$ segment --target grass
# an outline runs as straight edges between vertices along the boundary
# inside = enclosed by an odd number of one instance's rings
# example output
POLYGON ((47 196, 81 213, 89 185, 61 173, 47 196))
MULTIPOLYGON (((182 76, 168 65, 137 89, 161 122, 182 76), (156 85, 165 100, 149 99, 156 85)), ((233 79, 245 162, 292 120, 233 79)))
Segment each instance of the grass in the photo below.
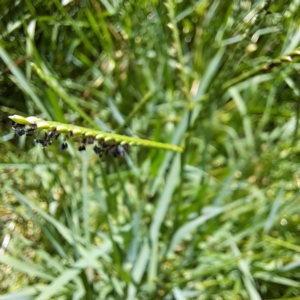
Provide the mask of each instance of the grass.
POLYGON ((0 3, 1 18, 0 23, 0 110, 1 114, 0 171, 0 299, 255 299, 300 299, 299 226, 300 149, 299 136, 299 56, 300 30, 298 2, 273 1, 198 1, 192 4, 188 1, 70 1, 4 1, 0 3), (183 153, 136 146, 130 148, 124 158, 108 156, 99 160, 90 147, 79 153, 76 141, 69 143, 68 151, 61 152, 57 143, 43 149, 27 136, 14 137, 9 119, 10 115, 34 116, 48 120, 184 147, 183 153))

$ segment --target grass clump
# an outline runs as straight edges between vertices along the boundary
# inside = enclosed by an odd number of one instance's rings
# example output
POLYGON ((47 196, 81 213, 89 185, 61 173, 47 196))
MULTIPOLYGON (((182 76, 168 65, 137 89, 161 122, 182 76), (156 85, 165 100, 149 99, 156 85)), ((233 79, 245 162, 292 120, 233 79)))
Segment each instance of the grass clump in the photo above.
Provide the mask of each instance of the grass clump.
POLYGON ((1 17, 0 26, 1 153, 0 256, 0 299, 202 299, 298 299, 300 295, 299 248, 299 129, 299 2, 243 1, 169 1, 165 3, 144 1, 62 1, 52 0, 47 2, 5 1, 0 4, 1 17), (71 133, 79 138, 79 152, 64 138, 71 133), (32 137, 40 129, 46 130, 46 136, 34 138, 43 147, 34 147, 32 137), (61 140, 61 147, 45 147, 57 138, 61 140), (20 125, 13 125, 18 138, 14 138, 9 115, 20 125), (131 145, 129 152, 121 154, 119 146, 131 145), (112 154, 99 161, 93 152, 101 155, 106 152, 112 154), (93 147, 86 147, 93 138, 93 147), (112 156, 125 156, 117 160, 112 156))

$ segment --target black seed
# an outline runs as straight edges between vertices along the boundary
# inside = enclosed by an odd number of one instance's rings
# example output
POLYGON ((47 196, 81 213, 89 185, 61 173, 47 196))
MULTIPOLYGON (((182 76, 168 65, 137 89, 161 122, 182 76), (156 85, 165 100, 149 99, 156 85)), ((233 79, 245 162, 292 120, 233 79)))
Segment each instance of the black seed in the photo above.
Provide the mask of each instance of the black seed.
POLYGON ((30 126, 26 131, 26 136, 32 136, 34 133, 37 127, 37 125, 35 124, 31 124, 28 126, 30 126))
POLYGON ((109 154, 116 158, 117 157, 123 157, 125 154, 125 148, 126 150, 130 147, 127 145, 122 146, 114 142, 109 144, 104 142, 105 141, 100 141, 99 144, 100 147, 99 147, 95 145, 93 148, 94 152, 97 154, 99 154, 99 158, 101 158, 105 155, 107 155, 109 154))
POLYGON ((26 130, 26 136, 32 136, 34 134, 35 130, 34 128, 30 128, 26 130))
POLYGON ((30 126, 32 129, 36 129, 37 128, 37 124, 31 123, 30 126))
POLYGON ((111 154, 112 153, 114 157, 123 157, 124 155, 124 151, 123 147, 119 145, 115 145, 111 150, 111 154))
POLYGON ((13 122, 12 127, 14 131, 15 129, 15 131, 20 129, 24 129, 25 127, 25 125, 21 124, 20 124, 13 122))
POLYGON ((17 136, 21 136, 25 134, 26 133, 25 129, 25 125, 21 124, 18 124, 14 122, 13 123, 12 127, 15 132, 16 137, 17 136))
POLYGON ((267 67, 268 70, 273 69, 271 68, 275 67, 276 64, 273 62, 272 62, 268 64, 267 67))
POLYGON ((122 146, 118 146, 117 152, 118 150, 118 156, 123 157, 125 153, 125 152, 122 146))
POLYGON ((15 135, 19 136, 23 136, 25 134, 25 130, 21 128, 19 129, 17 129, 15 133, 15 135))
POLYGON ((49 143, 51 146, 52 142, 50 135, 51 134, 45 133, 44 139, 40 141, 43 141, 39 143, 41 143, 43 148, 45 148, 49 143))
POLYGON ((23 136, 25 134, 25 130, 23 129, 21 129, 17 131, 17 133, 19 136, 23 136))
POLYGON ((102 149, 101 151, 101 148, 95 145, 93 148, 94 152, 97 154, 101 153, 102 149))
POLYGON ((57 132, 56 131, 56 127, 55 129, 51 130, 47 137, 48 140, 51 140, 54 136, 55 138, 55 136, 57 132))
POLYGON ((68 149, 68 144, 65 142, 63 142, 60 147, 61 151, 62 149, 63 151, 68 149))
POLYGON ((81 145, 78 149, 80 151, 85 151, 86 149, 85 145, 81 145))
POLYGON ((109 143, 108 145, 104 140, 101 140, 100 144, 103 149, 109 147, 109 143))
POLYGON ((115 159, 118 155, 118 153, 116 149, 113 149, 111 152, 114 158, 115 156, 115 159))
POLYGON ((41 144, 42 148, 42 149, 46 148, 47 144, 45 140, 43 139, 34 139, 34 142, 37 143, 41 144))

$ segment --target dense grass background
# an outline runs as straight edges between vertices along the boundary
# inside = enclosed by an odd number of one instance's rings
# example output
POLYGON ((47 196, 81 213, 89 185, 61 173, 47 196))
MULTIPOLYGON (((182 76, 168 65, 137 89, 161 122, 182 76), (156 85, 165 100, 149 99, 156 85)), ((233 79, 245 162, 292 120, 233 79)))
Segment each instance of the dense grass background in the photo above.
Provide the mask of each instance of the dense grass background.
POLYGON ((59 1, 0 0, 0 111, 1 125, 0 152, 0 229, 0 299, 300 299, 300 200, 300 146, 299 137, 300 88, 299 70, 300 16, 299 1, 218 1, 132 1, 105 0, 59 1), (183 155, 153 149, 131 147, 126 158, 107 158, 100 161, 90 148, 84 153, 78 153, 76 143, 66 152, 60 152, 58 143, 43 149, 34 145, 31 137, 14 138, 8 115, 34 115, 47 119, 185 146, 183 155))

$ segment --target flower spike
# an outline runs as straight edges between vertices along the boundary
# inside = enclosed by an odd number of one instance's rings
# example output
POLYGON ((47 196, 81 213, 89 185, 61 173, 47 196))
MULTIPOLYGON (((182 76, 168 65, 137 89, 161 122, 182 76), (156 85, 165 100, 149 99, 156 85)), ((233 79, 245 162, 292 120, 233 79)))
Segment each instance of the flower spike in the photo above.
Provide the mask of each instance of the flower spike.
POLYGON ((78 151, 85 151, 87 144, 93 144, 98 142, 99 146, 94 146, 94 151, 101 156, 104 154, 111 154, 115 157, 124 155, 124 149, 128 149, 129 146, 133 146, 135 145, 179 152, 184 151, 181 147, 174 145, 168 144, 142 139, 135 138, 112 133, 108 133, 83 127, 51 121, 46 121, 40 118, 31 116, 26 118, 18 115, 14 115, 9 117, 14 123, 13 128, 15 130, 15 134, 20 136, 26 133, 28 135, 32 135, 35 130, 42 130, 46 131, 45 137, 43 140, 37 139, 35 141, 41 144, 43 148, 52 143, 52 138, 57 139, 60 134, 64 134, 66 136, 61 148, 63 150, 67 150, 67 144, 65 140, 69 137, 77 136, 82 138, 81 144, 78 151), (28 129, 24 130, 27 125, 28 129))

